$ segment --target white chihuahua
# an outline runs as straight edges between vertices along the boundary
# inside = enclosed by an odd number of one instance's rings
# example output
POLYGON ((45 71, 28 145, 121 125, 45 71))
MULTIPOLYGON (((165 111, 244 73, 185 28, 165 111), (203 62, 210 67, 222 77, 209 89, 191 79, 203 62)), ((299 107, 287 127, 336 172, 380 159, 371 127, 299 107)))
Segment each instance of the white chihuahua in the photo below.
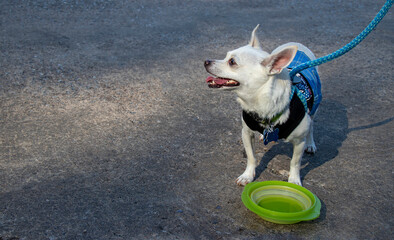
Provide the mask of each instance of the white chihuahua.
POLYGON ((250 44, 229 52, 224 60, 206 60, 204 64, 207 71, 214 76, 207 77, 206 81, 211 88, 219 88, 234 91, 238 96, 237 100, 243 109, 242 122, 242 139, 247 157, 247 167, 243 174, 237 178, 236 183, 240 185, 246 185, 254 180, 257 164, 254 154, 254 131, 260 132, 265 144, 282 139, 292 143, 294 147, 290 165, 289 182, 301 185, 300 173, 301 159, 304 151, 315 154, 316 148, 313 136, 313 117, 321 100, 320 81, 316 68, 307 69, 296 75, 293 80, 289 78, 289 69, 303 62, 316 59, 313 53, 300 43, 288 43, 277 48, 270 54, 262 50, 256 34, 258 26, 253 30, 250 44))

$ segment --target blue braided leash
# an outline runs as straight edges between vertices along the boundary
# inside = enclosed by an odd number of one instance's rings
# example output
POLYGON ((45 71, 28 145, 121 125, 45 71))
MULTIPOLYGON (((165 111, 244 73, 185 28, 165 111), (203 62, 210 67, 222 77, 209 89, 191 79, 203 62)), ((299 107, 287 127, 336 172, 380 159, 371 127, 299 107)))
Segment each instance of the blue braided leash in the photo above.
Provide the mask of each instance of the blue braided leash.
POLYGON ((320 65, 327 62, 339 57, 343 55, 358 45, 361 41, 365 39, 368 34, 376 27, 390 9, 393 3, 393 0, 387 0, 383 7, 381 9, 376 16, 371 22, 359 35, 346 45, 340 49, 330 54, 315 60, 309 61, 302 64, 292 69, 289 74, 291 79, 293 79, 295 75, 305 69, 320 65))

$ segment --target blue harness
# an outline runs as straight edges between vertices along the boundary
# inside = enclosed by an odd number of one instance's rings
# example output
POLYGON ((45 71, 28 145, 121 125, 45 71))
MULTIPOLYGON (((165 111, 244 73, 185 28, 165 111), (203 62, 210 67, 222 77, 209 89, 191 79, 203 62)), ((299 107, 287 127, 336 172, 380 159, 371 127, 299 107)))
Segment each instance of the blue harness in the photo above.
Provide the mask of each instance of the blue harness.
MULTIPOLYGON (((276 141, 279 139, 287 138, 291 133, 299 124, 307 113, 313 115, 316 111, 322 99, 320 78, 315 67, 306 69, 295 75, 292 79, 293 82, 289 108, 290 110, 289 118, 285 123, 274 125, 272 124, 277 120, 269 119, 263 119, 259 117, 257 113, 243 111, 243 120, 251 130, 260 132, 263 136, 265 145, 272 141, 276 141)), ((288 67, 290 69, 310 60, 304 52, 298 51, 294 59, 288 67)))
MULTIPOLYGON (((319 76, 315 67, 313 67, 304 70, 294 76, 292 80, 293 84, 292 89, 292 94, 290 98, 291 100, 294 93, 295 92, 303 103, 307 113, 308 111, 310 115, 314 115, 322 99, 321 88, 321 84, 319 76)), ((311 60, 305 53, 301 51, 297 51, 296 55, 293 60, 288 67, 290 69, 302 64, 311 60)))

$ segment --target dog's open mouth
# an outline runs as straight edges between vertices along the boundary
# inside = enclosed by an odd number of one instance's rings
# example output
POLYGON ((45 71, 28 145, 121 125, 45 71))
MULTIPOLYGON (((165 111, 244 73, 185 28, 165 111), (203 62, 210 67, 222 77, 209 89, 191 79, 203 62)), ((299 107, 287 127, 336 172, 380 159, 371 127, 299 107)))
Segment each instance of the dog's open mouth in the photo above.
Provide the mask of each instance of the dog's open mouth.
POLYGON ((241 84, 237 81, 232 79, 221 78, 219 77, 217 78, 210 76, 206 79, 206 83, 207 82, 209 87, 212 88, 230 87, 240 86, 239 85, 241 84))

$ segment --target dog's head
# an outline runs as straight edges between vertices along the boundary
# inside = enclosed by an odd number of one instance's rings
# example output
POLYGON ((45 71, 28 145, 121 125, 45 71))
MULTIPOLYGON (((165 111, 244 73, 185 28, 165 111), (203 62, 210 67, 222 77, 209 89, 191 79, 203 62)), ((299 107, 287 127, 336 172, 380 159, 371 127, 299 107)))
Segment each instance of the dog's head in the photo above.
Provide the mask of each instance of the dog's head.
POLYGON ((230 90, 253 89, 259 89, 270 77, 281 73, 283 69, 289 65, 293 59, 297 51, 297 46, 288 46, 275 53, 269 54, 261 49, 259 41, 256 35, 256 31, 259 26, 258 24, 254 30, 253 30, 249 44, 235 50, 228 52, 226 58, 222 60, 206 60, 204 64, 207 71, 214 76, 207 77, 206 81, 211 88, 220 88, 230 90))

